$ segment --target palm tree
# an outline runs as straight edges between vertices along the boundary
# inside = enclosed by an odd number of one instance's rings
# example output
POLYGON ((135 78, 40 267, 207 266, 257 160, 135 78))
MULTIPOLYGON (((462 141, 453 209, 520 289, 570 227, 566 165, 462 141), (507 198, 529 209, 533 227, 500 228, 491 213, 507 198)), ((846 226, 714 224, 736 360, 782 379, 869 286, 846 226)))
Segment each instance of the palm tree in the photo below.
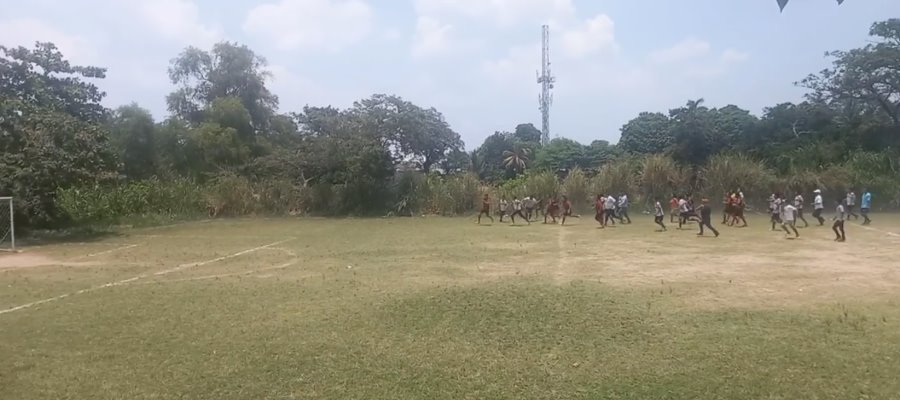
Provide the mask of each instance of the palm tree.
POLYGON ((503 152, 503 165, 508 169, 510 169, 518 173, 524 172, 530 159, 529 160, 530 150, 527 148, 517 147, 503 152))

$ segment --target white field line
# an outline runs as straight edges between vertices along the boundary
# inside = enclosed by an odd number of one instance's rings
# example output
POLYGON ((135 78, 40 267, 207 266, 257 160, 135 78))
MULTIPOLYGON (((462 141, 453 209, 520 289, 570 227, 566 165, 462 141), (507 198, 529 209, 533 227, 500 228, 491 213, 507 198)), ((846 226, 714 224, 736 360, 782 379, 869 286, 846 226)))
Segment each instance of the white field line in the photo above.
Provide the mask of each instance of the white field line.
POLYGON ((130 249, 139 246, 139 244, 129 244, 123 246, 103 251, 89 254, 83 257, 94 257, 111 253, 118 251, 130 249))
POLYGON ((148 285, 170 283, 195 281, 216 279, 237 276, 244 276, 253 275, 258 273, 285 269, 296 264, 299 260, 295 260, 281 265, 263 268, 249 271, 214 275, 210 275, 172 280, 156 281, 152 281, 135 283, 135 285, 148 285))
POLYGON ((198 262, 178 265, 178 267, 152 274, 148 273, 143 274, 127 279, 79 290, 75 292, 65 294, 29 303, 6 309, 0 310, 0 315, 17 311, 43 304, 63 299, 70 296, 87 293, 111 287, 124 285, 152 276, 160 276, 186 269, 205 265, 236 257, 276 246, 296 239, 291 238, 228 255, 209 260, 198 262))
POLYGON ((160 276, 186 269, 202 266, 241 256, 247 254, 258 251, 271 248, 288 242, 295 239, 291 238, 266 245, 250 249, 213 259, 192 263, 182 264, 174 268, 157 272, 152 275, 156 276, 160 276))
POLYGON ((900 234, 893 232, 883 230, 862 225, 859 225, 859 227, 870 231, 883 233, 889 236, 894 237, 900 238, 900 234))

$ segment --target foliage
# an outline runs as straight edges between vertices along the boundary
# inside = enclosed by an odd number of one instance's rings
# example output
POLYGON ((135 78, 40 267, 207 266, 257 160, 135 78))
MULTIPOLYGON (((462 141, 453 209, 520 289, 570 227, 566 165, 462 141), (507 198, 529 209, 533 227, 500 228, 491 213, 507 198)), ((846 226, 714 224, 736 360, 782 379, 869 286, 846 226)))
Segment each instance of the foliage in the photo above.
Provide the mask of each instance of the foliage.
POLYGON ((667 198, 674 193, 685 193, 689 191, 688 176, 688 171, 684 167, 677 164, 670 156, 659 154, 645 156, 641 161, 641 170, 639 176, 640 187, 643 198, 648 204, 656 199, 663 199, 667 198))
POLYGON ((660 113, 653 113, 643 112, 622 127, 619 145, 622 150, 629 153, 652 154, 663 152, 673 144, 674 138, 672 135, 669 117, 660 113))
POLYGON ((774 177, 770 170, 761 162, 742 154, 723 154, 714 155, 701 170, 702 193, 711 199, 719 199, 727 192, 739 190, 745 193, 755 193, 757 197, 775 191, 785 192, 785 188, 773 187, 774 177))
POLYGON ((52 43, 37 43, 34 49, 0 47, 0 154, 0 193, 17 197, 17 221, 26 224, 47 224, 60 221, 53 198, 57 189, 90 183, 110 175, 115 169, 115 157, 108 145, 109 135, 102 122, 106 116, 106 110, 100 103, 104 95, 89 79, 102 79, 105 75, 105 70, 95 67, 72 66, 52 43))

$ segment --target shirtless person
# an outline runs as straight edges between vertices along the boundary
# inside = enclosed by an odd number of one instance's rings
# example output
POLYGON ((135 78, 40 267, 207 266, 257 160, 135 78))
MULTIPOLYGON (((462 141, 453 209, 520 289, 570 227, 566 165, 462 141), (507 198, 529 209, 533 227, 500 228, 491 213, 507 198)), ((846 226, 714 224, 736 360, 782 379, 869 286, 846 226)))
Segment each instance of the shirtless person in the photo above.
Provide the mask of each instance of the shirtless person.
POLYGON ((604 213, 604 199, 602 194, 597 194, 594 206, 595 210, 595 220, 601 224, 601 228, 605 228, 604 213))
POLYGON ((492 224, 494 223, 494 220, 490 213, 491 209, 491 200, 488 194, 484 194, 482 202, 482 207, 477 219, 477 222, 480 226, 481 222, 482 216, 486 216, 490 219, 492 224))
POLYGON ((555 198, 551 198, 547 201, 548 205, 544 214, 544 224, 548 224, 548 217, 552 218, 552 222, 555 224, 557 223, 557 219, 559 212, 559 204, 555 198))

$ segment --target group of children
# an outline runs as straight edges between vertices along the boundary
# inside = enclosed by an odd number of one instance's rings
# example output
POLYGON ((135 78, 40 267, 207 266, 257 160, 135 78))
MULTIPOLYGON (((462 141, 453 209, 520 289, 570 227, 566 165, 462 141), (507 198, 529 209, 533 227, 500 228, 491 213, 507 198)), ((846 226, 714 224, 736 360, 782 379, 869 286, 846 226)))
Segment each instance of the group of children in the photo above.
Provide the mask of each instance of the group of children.
MULTIPOLYGON (((778 223, 789 236, 792 230, 795 238, 800 236, 796 226, 798 219, 804 223, 804 227, 810 226, 803 214, 805 200, 799 192, 793 199, 793 204, 789 203, 781 193, 773 193, 769 199, 769 210, 771 217, 772 230, 776 230, 778 223)), ((835 199, 835 214, 832 219, 833 223, 832 229, 835 234, 835 241, 842 242, 846 241, 846 235, 844 227, 844 222, 852 217, 857 219, 861 217, 853 212, 857 202, 857 194, 850 189, 843 200, 835 199)), ((818 222, 820 226, 824 225, 826 219, 821 216, 825 208, 821 189, 814 190, 813 216, 818 222)), ((873 194, 867 189, 863 189, 860 211, 864 219, 863 225, 868 225, 872 222, 869 216, 873 194)))
MULTIPOLYGON (((540 211, 544 212, 544 224, 551 220, 555 224, 559 218, 564 225, 567 217, 579 217, 572 212, 572 204, 566 196, 561 196, 561 200, 554 197, 547 199, 545 208, 533 196, 521 200, 516 197, 511 203, 502 198, 499 203, 500 223, 507 214, 515 225, 517 216, 523 219, 530 225, 540 211)), ((796 238, 800 236, 797 226, 798 219, 804 223, 804 228, 810 226, 804 216, 805 199, 799 192, 790 203, 782 193, 773 193, 769 198, 769 210, 773 232, 780 225, 787 235, 796 238)), ((698 235, 703 237, 706 228, 717 237, 721 234, 711 224, 712 209, 707 198, 702 199, 699 205, 695 205, 692 196, 673 195, 669 202, 670 212, 670 223, 675 223, 677 218, 678 228, 682 229, 685 224, 691 221, 698 222, 700 230, 698 235)), ((628 195, 623 193, 618 196, 598 194, 594 203, 595 219, 604 228, 610 225, 615 225, 617 219, 621 224, 632 223, 628 211, 630 205, 628 195)), ((742 190, 726 192, 723 201, 723 225, 745 227, 749 226, 743 212, 747 209, 742 190)), ((844 222, 852 217, 859 219, 860 215, 853 213, 858 199, 856 195, 851 189, 844 199, 835 200, 835 212, 832 228, 836 236, 835 241, 846 241, 844 222)), ((821 216, 825 209, 821 190, 814 190, 813 215, 821 227, 826 220, 821 216)), ((872 195, 866 188, 860 200, 860 211, 866 226, 872 222, 869 216, 872 200, 872 195)), ((668 230, 664 222, 665 212, 659 198, 654 203, 654 222, 661 227, 660 233, 668 230)), ((486 216, 494 223, 491 213, 492 204, 489 195, 485 194, 477 221, 480 225, 482 216, 486 216)))

